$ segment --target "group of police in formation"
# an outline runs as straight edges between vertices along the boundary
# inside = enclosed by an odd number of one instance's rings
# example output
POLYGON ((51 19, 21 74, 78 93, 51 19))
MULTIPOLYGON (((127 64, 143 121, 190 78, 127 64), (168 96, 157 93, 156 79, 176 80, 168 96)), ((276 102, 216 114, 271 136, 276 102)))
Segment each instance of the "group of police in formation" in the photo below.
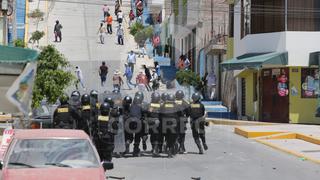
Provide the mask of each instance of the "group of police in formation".
MULTIPOLYGON (((111 161, 114 148, 114 138, 120 129, 124 129, 125 143, 125 151, 123 155, 129 154, 130 145, 133 143, 133 156, 140 156, 140 144, 142 141, 143 149, 147 149, 146 142, 150 134, 150 140, 152 147, 152 153, 154 157, 160 156, 160 153, 167 153, 169 158, 171 158, 178 153, 182 154, 186 152, 185 145, 184 146, 188 120, 190 117, 190 123, 194 140, 199 150, 199 154, 203 154, 203 151, 208 149, 205 136, 205 126, 208 125, 205 121, 205 109, 202 103, 200 94, 196 93, 192 94, 192 102, 190 103, 184 100, 184 95, 183 91, 177 91, 175 95, 166 93, 160 94, 154 91, 151 95, 151 102, 147 104, 144 100, 144 94, 138 91, 135 95, 133 99, 129 96, 125 96, 120 102, 115 102, 114 98, 110 97, 105 98, 103 103, 99 104, 98 99, 98 92, 93 90, 88 94, 79 95, 81 94, 77 91, 72 92, 70 100, 65 94, 59 98, 61 105, 55 110, 53 124, 53 128, 72 129, 77 129, 84 130, 92 139, 102 160, 111 161), (123 128, 119 128, 119 123, 121 117, 123 120, 123 128)), ((117 90, 114 94, 120 94, 117 90)))

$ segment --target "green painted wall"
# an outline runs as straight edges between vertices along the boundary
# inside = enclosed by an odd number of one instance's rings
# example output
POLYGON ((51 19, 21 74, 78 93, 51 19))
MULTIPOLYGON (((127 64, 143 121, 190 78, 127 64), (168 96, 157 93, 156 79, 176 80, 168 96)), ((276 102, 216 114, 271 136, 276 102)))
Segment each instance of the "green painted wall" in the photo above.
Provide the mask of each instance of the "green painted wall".
POLYGON ((233 58, 234 56, 234 39, 232 38, 228 38, 227 41, 227 59, 226 57, 227 60, 233 58))
POLYGON ((291 93, 290 96, 289 115, 290 123, 297 123, 316 124, 320 124, 320 118, 315 118, 315 113, 317 105, 317 99, 315 98, 309 99, 311 98, 301 98, 301 67, 290 67, 290 71, 289 75, 290 81, 289 88, 295 87, 298 91, 298 95, 294 97, 291 93), (298 70, 297 72, 293 72, 292 69, 298 70))

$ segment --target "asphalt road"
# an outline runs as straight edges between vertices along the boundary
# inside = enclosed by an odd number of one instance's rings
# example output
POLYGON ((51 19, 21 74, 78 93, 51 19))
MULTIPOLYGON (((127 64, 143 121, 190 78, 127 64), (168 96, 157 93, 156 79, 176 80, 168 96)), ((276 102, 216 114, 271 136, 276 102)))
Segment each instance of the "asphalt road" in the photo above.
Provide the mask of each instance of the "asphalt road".
POLYGON ((115 169, 109 172, 108 175, 123 176, 129 180, 187 180, 193 177, 199 177, 203 180, 282 180, 286 179, 295 180, 315 180, 319 179, 320 171, 320 166, 311 162, 301 160, 298 158, 281 152, 251 140, 246 139, 233 133, 231 126, 212 126, 207 129, 207 138, 209 149, 204 155, 199 155, 196 147, 190 133, 187 135, 186 146, 188 154, 178 155, 173 159, 169 159, 165 157, 161 158, 152 158, 147 152, 145 157, 131 157, 114 159, 115 169))

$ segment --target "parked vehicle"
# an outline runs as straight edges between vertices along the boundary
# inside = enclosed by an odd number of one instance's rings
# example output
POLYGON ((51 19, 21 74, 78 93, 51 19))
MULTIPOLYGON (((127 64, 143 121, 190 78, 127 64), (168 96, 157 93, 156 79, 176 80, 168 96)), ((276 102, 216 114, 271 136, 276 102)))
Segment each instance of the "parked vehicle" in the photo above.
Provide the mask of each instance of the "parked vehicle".
POLYGON ((105 171, 113 168, 113 163, 109 162, 101 162, 99 156, 95 147, 85 132, 78 130, 46 129, 25 129, 23 130, 15 130, 8 148, 4 155, 3 159, 0 164, 1 171, 0 174, 0 179, 5 180, 44 180, 63 180, 67 179, 88 180, 106 180, 105 171))

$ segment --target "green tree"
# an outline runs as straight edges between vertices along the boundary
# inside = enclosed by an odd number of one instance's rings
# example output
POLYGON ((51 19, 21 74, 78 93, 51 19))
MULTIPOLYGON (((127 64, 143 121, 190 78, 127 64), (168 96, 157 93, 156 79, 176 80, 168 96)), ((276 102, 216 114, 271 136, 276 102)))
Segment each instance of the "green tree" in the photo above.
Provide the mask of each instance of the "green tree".
POLYGON ((136 33, 144 29, 144 27, 142 23, 136 22, 133 24, 132 25, 130 29, 130 34, 134 36, 136 35, 136 33))
POLYGON ((13 41, 14 46, 16 47, 20 47, 24 48, 25 46, 25 44, 23 40, 21 39, 17 39, 13 41))
POLYGON ((39 10, 41 9, 36 9, 27 15, 31 18, 33 18, 42 19, 44 15, 45 14, 41 11, 39 10))
POLYGON ((153 27, 151 26, 149 26, 145 28, 136 33, 134 37, 135 42, 140 45, 144 45, 146 40, 149 38, 152 38, 153 34, 153 27))
POLYGON ((190 97, 191 93, 191 87, 194 87, 195 89, 195 90, 199 91, 203 88, 202 85, 204 84, 202 84, 200 76, 198 75, 194 72, 190 70, 181 70, 176 73, 176 79, 179 84, 187 88, 188 88, 188 94, 190 97))
POLYGON ((41 100, 46 99, 48 103, 55 103, 58 98, 64 93, 64 91, 75 79, 71 72, 66 71, 66 68, 70 66, 69 62, 66 59, 52 44, 47 46, 43 47, 41 52, 38 58, 37 71, 33 91, 32 107, 39 107, 41 100))
POLYGON ((45 32, 41 31, 37 31, 39 30, 36 31, 31 34, 31 38, 30 38, 29 42, 32 42, 34 44, 36 41, 37 43, 38 44, 39 44, 39 40, 45 35, 45 32))

